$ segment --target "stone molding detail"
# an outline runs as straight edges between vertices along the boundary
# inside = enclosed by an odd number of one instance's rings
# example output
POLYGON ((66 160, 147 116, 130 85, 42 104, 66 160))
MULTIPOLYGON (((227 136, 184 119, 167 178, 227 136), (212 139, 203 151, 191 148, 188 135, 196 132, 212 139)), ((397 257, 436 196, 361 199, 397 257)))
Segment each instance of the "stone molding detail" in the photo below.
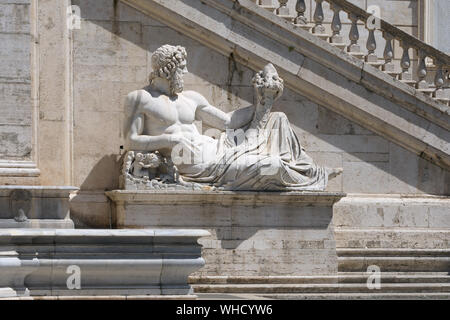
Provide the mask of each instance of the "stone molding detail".
POLYGON ((150 230, 60 230, 42 229, 38 230, 0 229, 0 297, 33 296, 71 296, 144 295, 192 295, 192 290, 187 281, 189 275, 203 266, 205 262, 201 256, 201 246, 196 242, 199 238, 211 235, 205 230, 170 230, 166 229, 150 230), (69 289, 68 278, 72 273, 68 272, 70 266, 79 267, 79 287, 69 289), (39 246, 28 245, 37 242, 39 246))

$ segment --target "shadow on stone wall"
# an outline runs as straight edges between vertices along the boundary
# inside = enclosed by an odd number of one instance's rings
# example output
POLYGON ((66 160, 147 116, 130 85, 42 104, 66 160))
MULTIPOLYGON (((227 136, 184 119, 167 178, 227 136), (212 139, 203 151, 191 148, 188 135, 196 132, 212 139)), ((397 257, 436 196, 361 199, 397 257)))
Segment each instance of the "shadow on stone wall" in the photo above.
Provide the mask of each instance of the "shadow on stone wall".
MULTIPOLYGON (((122 125, 123 119, 123 100, 128 92, 145 87, 150 69, 150 53, 160 46, 167 43, 185 46, 188 52, 188 68, 190 72, 185 81, 185 89, 193 89, 203 94, 211 104, 228 111, 251 104, 253 99, 253 89, 249 84, 254 72, 229 57, 223 56, 193 40, 123 4, 112 0, 79 0, 72 3, 81 7, 82 21, 81 30, 74 30, 74 104, 79 113, 75 115, 75 137, 79 137, 94 150, 99 149, 110 155, 101 157, 83 152, 77 152, 80 147, 75 146, 75 172, 80 171, 78 182, 82 190, 109 190, 117 188, 119 169, 115 154, 123 143, 122 125), (90 138, 92 127, 101 122, 101 128, 95 140, 90 138), (77 121, 87 117, 86 128, 77 128, 77 121), (102 120, 94 121, 95 116, 102 120)), ((306 150, 319 164, 344 168, 344 174, 330 183, 329 190, 362 193, 416 193, 449 194, 450 177, 449 173, 327 109, 316 104, 286 88, 284 95, 276 104, 275 111, 285 111, 306 150)), ((336 78, 336 84, 354 94, 361 90, 350 81, 336 78)), ((369 99, 379 99, 374 93, 369 99)))

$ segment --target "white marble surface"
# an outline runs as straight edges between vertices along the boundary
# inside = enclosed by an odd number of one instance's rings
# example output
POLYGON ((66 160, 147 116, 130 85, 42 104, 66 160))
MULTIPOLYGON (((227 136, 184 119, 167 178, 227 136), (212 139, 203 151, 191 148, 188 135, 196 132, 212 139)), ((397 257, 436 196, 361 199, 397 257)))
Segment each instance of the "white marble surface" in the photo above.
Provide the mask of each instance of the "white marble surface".
POLYGON ((202 267, 205 263, 201 255, 201 246, 196 241, 211 234, 205 230, 186 230, 182 229, 170 230, 147 229, 139 230, 85 230, 63 229, 0 229, 0 296, 92 296, 131 295, 189 295, 193 292, 187 281, 189 275, 202 267), (73 274, 67 270, 74 266, 79 269, 80 287, 73 289, 67 285, 69 276, 73 274))
MULTIPOLYGON (((327 185, 328 179, 342 173, 342 169, 332 169, 317 165, 301 145, 285 114, 281 112, 272 112, 273 103, 283 95, 284 84, 271 62, 253 76, 252 83, 255 94, 253 105, 226 113, 209 103, 198 91, 184 91, 183 75, 188 73, 186 48, 180 46, 163 45, 151 55, 153 70, 150 77, 150 85, 144 89, 131 92, 127 97, 125 108, 126 121, 125 125, 126 145, 127 153, 122 171, 122 182, 127 189, 138 189, 134 184, 145 185, 149 189, 156 189, 151 183, 155 172, 161 165, 144 159, 151 158, 163 163, 169 163, 173 173, 169 175, 172 182, 183 187, 188 183, 201 184, 227 190, 292 191, 307 190, 324 191, 327 185), (198 131, 194 121, 199 121, 221 133, 218 138, 198 131)), ((164 181, 163 175, 159 173, 160 179, 164 181)))

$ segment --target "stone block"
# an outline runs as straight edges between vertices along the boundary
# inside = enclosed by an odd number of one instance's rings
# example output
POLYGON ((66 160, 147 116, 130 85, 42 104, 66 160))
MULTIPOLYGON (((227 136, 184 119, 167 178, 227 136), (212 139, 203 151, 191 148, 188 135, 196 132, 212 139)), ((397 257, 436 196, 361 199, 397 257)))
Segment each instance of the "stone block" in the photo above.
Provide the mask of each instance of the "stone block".
POLYGON ((204 262, 201 256, 201 247, 196 240, 210 234, 203 230, 88 230, 25 230, 13 229, 11 230, 0 230, 0 272, 0 289, 3 296, 75 296, 148 295, 189 295, 193 291, 186 281, 189 275, 203 266, 204 262), (17 249, 13 254, 9 249, 12 245, 17 249), (32 260, 28 259, 29 253, 36 257, 32 260), (71 283, 75 287, 68 287, 71 283), (73 277, 73 283, 69 277, 73 277))
POLYGON ((2 159, 19 160, 26 160, 30 159, 32 147, 31 142, 32 130, 31 125, 18 125, 10 124, 12 125, 0 126, 0 140, 3 142, 0 146, 0 156, 2 159))
POLYGON ((31 186, 2 186, 0 189, 0 228, 74 228, 70 215, 69 197, 71 192, 78 189, 74 187, 53 187, 31 186))
POLYGON ((387 193, 389 186, 389 164, 382 162, 375 162, 371 163, 365 162, 344 162, 343 185, 343 191, 354 193, 387 193), (368 181, 367 177, 371 177, 368 181))
POLYGON ((3 58, 0 62, 0 79, 8 81, 9 78, 13 82, 23 82, 30 83, 30 66, 31 44, 31 36, 28 34, 12 34, 0 33, 0 42, 3 44, 0 48, 0 54, 3 58))
POLYGON ((200 241, 204 246, 205 267, 199 271, 198 275, 265 275, 310 274, 335 272, 337 259, 334 253, 333 240, 333 227, 331 223, 332 203, 340 197, 338 193, 293 193, 233 192, 162 192, 140 191, 134 192, 117 190, 105 193, 114 201, 114 226, 119 227, 145 228, 149 226, 155 226, 163 228, 207 228, 211 236, 200 241), (328 241, 325 249, 324 241, 328 241))
POLYGON ((30 33, 30 18, 29 14, 30 0, 21 3, 16 1, 7 3, 0 2, 0 33, 30 33))

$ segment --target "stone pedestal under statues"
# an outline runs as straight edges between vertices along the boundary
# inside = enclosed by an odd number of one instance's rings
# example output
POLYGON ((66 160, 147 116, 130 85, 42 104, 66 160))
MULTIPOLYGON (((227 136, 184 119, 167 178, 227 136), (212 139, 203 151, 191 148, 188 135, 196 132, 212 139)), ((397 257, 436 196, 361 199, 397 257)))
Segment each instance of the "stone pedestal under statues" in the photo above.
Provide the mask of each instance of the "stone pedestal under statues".
POLYGON ((180 228, 207 229, 211 235, 200 240, 203 247, 203 256, 206 262, 206 266, 194 275, 199 276, 270 276, 337 274, 337 259, 332 220, 333 206, 344 194, 327 192, 241 192, 213 191, 146 191, 116 190, 105 194, 114 201, 113 214, 113 223, 116 228, 180 228))

